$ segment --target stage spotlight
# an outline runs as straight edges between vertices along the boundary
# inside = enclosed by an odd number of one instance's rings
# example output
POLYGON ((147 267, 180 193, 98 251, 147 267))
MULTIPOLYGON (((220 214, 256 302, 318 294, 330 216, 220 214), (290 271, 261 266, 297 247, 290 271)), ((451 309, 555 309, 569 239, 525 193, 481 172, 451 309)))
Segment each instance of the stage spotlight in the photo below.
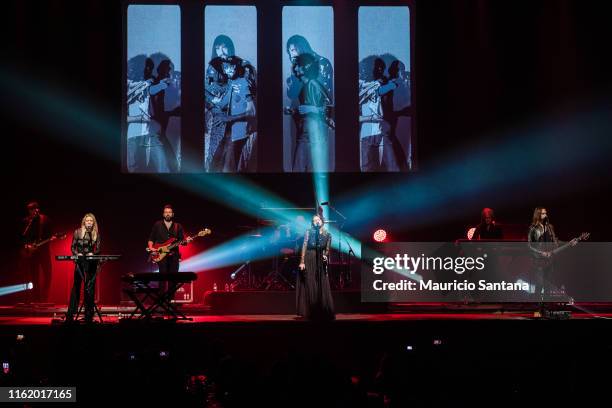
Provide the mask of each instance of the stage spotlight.
POLYGON ((28 282, 27 287, 28 290, 32 290, 33 288, 33 284, 32 282, 28 282))
POLYGON ((377 242, 383 242, 386 240, 387 236, 387 232, 383 229, 379 229, 375 231, 373 235, 373 239, 377 242))

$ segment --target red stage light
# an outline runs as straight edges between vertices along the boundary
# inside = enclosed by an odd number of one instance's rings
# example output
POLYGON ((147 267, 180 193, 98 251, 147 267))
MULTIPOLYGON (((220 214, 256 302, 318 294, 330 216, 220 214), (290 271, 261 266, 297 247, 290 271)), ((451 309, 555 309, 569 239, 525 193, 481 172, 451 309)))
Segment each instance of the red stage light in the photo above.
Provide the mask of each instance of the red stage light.
POLYGON ((379 229, 375 231, 373 235, 373 239, 377 242, 383 242, 386 240, 387 236, 387 232, 383 229, 379 229))

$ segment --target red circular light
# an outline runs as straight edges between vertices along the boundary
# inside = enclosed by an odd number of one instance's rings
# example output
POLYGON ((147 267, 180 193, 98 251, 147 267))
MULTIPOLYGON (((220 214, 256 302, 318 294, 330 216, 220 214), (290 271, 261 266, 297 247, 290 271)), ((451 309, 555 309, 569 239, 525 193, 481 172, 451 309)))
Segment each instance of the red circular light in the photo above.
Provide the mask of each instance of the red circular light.
POLYGON ((379 229, 375 231, 373 235, 373 239, 377 242, 382 242, 387 238, 387 234, 385 230, 383 229, 379 229))

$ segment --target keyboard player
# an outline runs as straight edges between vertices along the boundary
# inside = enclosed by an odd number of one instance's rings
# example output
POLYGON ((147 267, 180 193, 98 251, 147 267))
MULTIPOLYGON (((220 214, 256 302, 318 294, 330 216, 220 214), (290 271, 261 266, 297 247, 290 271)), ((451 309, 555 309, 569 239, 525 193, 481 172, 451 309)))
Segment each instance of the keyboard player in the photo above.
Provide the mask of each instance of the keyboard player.
POLYGON ((96 277, 99 263, 98 260, 86 260, 85 256, 99 254, 101 249, 101 241, 95 216, 89 212, 82 219, 81 226, 74 231, 71 247, 72 256, 78 256, 75 261, 74 282, 71 293, 69 305, 66 316, 66 322, 72 322, 79 306, 81 284, 84 283, 84 315, 86 323, 92 323, 94 314, 94 302, 96 277))

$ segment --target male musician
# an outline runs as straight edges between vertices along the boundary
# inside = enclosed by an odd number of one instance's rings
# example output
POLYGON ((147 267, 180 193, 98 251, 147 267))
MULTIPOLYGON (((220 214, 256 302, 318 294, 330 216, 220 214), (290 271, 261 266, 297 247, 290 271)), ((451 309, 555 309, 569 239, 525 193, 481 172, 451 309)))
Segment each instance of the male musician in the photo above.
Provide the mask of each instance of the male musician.
POLYGON ((503 232, 500 226, 496 224, 494 210, 490 208, 483 208, 481 212, 481 221, 479 225, 475 228, 474 233, 472 239, 477 240, 501 240, 503 237, 503 232))
MULTIPOLYGON (((184 238, 184 232, 183 228, 180 224, 173 221, 174 217, 173 207, 169 204, 166 204, 163 209, 163 219, 154 224, 149 237, 148 244, 148 248, 150 252, 155 252, 153 246, 156 244, 161 244, 173 238, 181 242, 184 238)), ((159 271, 161 273, 174 273, 178 272, 179 268, 180 253, 177 247, 169 253, 158 263, 159 271)))
POLYGON ((24 247, 23 254, 23 269, 27 275, 26 280, 33 283, 33 290, 29 292, 29 300, 42 302, 48 299, 51 277, 51 264, 49 246, 46 245, 35 248, 36 244, 51 237, 50 223, 48 217, 41 213, 39 205, 35 200, 27 204, 28 217, 24 218, 24 227, 21 236, 24 247))

